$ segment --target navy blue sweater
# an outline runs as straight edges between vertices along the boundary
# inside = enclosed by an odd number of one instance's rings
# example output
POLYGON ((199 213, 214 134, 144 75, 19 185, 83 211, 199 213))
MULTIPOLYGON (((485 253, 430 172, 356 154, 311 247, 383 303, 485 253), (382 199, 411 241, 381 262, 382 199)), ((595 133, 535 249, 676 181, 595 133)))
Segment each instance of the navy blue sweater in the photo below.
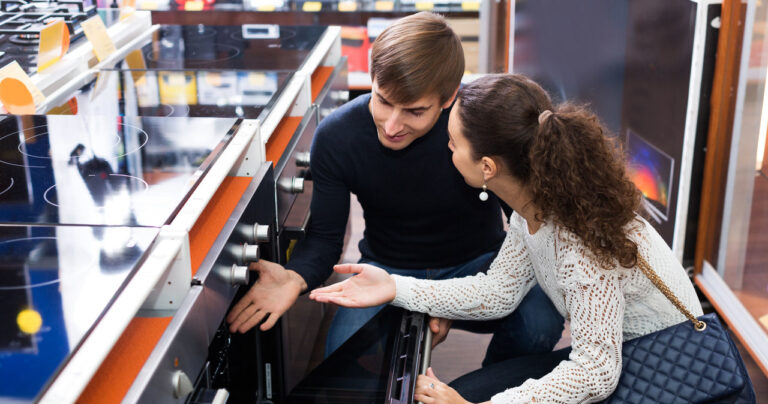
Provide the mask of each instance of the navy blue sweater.
POLYGON ((453 165, 448 144, 447 125, 450 108, 443 111, 435 126, 426 134, 402 150, 397 151, 386 148, 379 142, 373 119, 368 108, 370 93, 350 101, 322 121, 317 130, 311 152, 313 191, 311 206, 312 216, 306 237, 296 245, 287 268, 294 270, 304 278, 310 291, 325 281, 340 258, 349 212, 350 192, 356 195, 364 211, 365 233, 358 246, 363 257, 393 267, 420 270, 458 265, 487 252, 498 250, 504 238, 499 200, 493 194, 485 203, 478 199, 479 190, 468 186, 453 165))

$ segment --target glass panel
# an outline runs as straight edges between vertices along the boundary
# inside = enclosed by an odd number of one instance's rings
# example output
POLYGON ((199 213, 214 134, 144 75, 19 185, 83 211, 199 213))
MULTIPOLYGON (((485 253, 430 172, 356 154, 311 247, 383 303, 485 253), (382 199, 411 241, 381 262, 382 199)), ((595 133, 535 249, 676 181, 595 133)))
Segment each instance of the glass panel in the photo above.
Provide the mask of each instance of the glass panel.
POLYGON ((768 5, 764 2, 757 2, 752 31, 745 35, 745 43, 751 37, 747 66, 743 109, 739 118, 742 125, 735 127, 734 137, 738 139, 736 162, 735 177, 732 181, 732 203, 730 211, 726 210, 723 226, 724 232, 717 268, 724 279, 747 310, 762 326, 764 331, 768 332, 768 264, 768 197, 768 165, 764 155, 768 116, 768 108, 766 88, 766 78, 768 74, 768 43, 765 38, 768 25, 768 5))

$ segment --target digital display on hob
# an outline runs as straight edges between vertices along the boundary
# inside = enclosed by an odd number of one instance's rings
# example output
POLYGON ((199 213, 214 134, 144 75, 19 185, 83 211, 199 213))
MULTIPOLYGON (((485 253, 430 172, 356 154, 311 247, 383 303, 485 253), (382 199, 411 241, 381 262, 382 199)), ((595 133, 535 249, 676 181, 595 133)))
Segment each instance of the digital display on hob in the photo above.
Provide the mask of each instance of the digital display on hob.
POLYGON ((228 117, 256 119, 271 109, 291 77, 292 72, 258 71, 219 71, 205 70, 177 71, 133 70, 129 71, 102 71, 67 102, 50 110, 47 114, 112 114, 128 116, 183 117, 228 117))
MULTIPOLYGON (((152 41, 140 50, 147 68, 183 70, 195 69, 256 70, 299 70, 305 60, 327 29, 323 26, 289 26, 254 24, 239 26, 171 25, 160 26, 157 32, 153 34, 152 41)), ((119 65, 121 69, 136 68, 130 57, 119 65)))
POLYGON ((151 228, 67 226, 12 226, 0 225, 0 381, 0 402, 29 402, 36 401, 70 355, 76 351, 83 338, 93 327, 112 302, 115 296, 141 261, 157 234, 158 229, 151 228))
POLYGON ((138 226, 160 226, 169 223, 236 129, 237 120, 226 118, 139 117, 50 115, 46 116, 0 116, 0 223, 27 224, 60 224, 138 226))

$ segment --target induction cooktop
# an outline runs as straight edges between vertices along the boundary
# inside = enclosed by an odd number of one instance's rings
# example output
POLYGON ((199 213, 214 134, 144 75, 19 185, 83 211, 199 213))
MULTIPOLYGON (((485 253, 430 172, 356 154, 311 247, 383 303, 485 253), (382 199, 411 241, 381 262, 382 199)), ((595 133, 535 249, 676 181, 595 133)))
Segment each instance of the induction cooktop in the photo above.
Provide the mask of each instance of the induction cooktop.
POLYGON ((50 225, 121 226, 162 226, 170 221, 236 130, 239 120, 226 118, 148 117, 126 117, 110 115, 63 115, 35 116, 0 116, 0 223, 50 225))
POLYGON ((0 336, 0 381, 0 402, 32 402, 38 400, 48 384, 78 348, 83 339, 99 320, 139 265, 158 232, 155 228, 134 227, 46 226, 18 226, 0 225, 0 336))

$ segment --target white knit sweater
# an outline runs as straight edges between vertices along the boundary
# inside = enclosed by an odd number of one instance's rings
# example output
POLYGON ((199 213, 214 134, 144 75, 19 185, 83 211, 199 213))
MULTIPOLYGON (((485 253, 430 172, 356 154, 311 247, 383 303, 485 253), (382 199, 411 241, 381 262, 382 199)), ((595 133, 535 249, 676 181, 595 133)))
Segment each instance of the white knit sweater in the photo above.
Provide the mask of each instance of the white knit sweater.
MULTIPOLYGON (((534 234, 530 236, 525 219, 513 212, 508 234, 497 257, 486 274, 440 281, 421 280, 393 275, 396 283, 396 297, 392 304, 414 311, 425 312, 434 317, 485 320, 505 317, 513 311, 531 287, 538 283, 562 315, 570 321, 572 348, 569 359, 560 363, 552 372, 538 380, 530 379, 520 386, 499 393, 492 397, 492 403, 571 403, 601 401, 614 390, 620 375, 622 342, 687 320, 655 287, 639 269, 627 269, 618 265, 610 270, 600 268, 582 242, 573 233, 546 223, 534 234)), ((702 315, 702 310, 692 285, 681 265, 661 237, 645 220, 638 218, 630 233, 633 240, 638 243, 640 253, 686 307, 696 316, 702 315)))

